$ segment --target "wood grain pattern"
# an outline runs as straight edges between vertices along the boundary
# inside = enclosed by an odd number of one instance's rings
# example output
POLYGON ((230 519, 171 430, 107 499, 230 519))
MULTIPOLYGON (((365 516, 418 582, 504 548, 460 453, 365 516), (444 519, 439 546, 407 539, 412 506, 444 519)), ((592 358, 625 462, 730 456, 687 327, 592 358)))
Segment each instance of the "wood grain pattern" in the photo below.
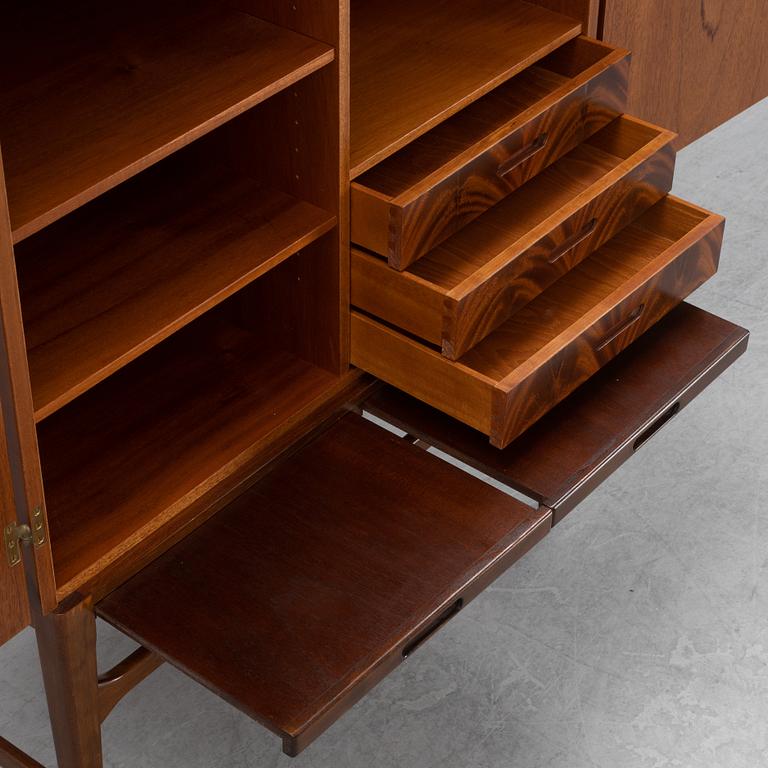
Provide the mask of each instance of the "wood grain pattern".
POLYGON ((41 764, 19 749, 5 739, 0 736, 0 765, 3 768, 45 768, 41 764))
POLYGON ((509 317, 664 195, 671 187, 674 165, 673 134, 625 116, 617 119, 401 273, 394 272, 380 258, 352 248, 352 304, 440 347, 448 359, 458 359, 509 317))
POLYGON ((348 60, 348 47, 344 47, 343 37, 348 35, 349 23, 349 12, 347 0, 314 0, 307 4, 287 3, 282 0, 229 0, 228 4, 240 10, 280 26, 320 40, 330 45, 344 49, 338 58, 348 60))
POLYGON ((359 401, 368 390, 375 385, 376 380, 357 369, 352 369, 344 376, 338 377, 307 405, 298 401, 295 410, 283 414, 284 418, 269 432, 268 437, 254 444, 242 463, 232 469, 221 483, 215 483, 195 500, 166 519, 161 520, 159 527, 151 526, 149 535, 138 544, 131 542, 112 553, 105 568, 91 569, 80 590, 93 596, 94 602, 102 599, 198 527, 250 487, 273 463, 288 455, 317 431, 318 427, 329 419, 329 415, 347 407, 347 403, 359 401))
POLYGON ((330 234, 302 251, 282 270, 280 279, 269 281, 271 294, 265 299, 276 315, 274 324, 290 326, 293 350, 314 364, 344 376, 349 369, 349 256, 349 1, 315 0, 311 3, 286 3, 281 0, 236 0, 236 7, 336 46, 337 54, 333 63, 311 74, 223 127, 210 150, 215 156, 225 157, 234 168, 243 168, 289 194, 336 214, 338 225, 330 234))
POLYGON ((627 53, 580 37, 425 134, 354 181, 352 187, 352 241, 386 256, 391 267, 402 270, 481 214, 621 113, 625 102, 628 65, 627 53))
POLYGON ((351 179, 356 177, 465 106, 523 70, 579 33, 581 25, 573 20, 518 0, 427 0, 417 3, 381 0, 361 0, 352 4, 351 23, 351 179))
MULTIPOLYGON (((0 519, 21 524, 30 524, 32 510, 40 506, 46 515, 33 411, 32 397, 21 312, 10 223, 3 172, 3 160, 0 156, 0 411, 3 429, 2 465, 3 496, 12 501, 12 507, 4 507, 0 519)), ((53 609, 56 604, 55 587, 50 544, 47 540, 42 546, 36 546, 24 552, 23 563, 27 595, 16 591, 16 609, 7 608, 14 613, 8 625, 0 625, 0 635, 12 633, 23 618, 23 604, 28 599, 32 617, 53 609)), ((10 576, 15 591, 19 587, 18 576, 10 576)), ((10 585, 7 579, 3 579, 6 590, 10 585)), ((4 621, 8 618, 3 611, 4 621)))
POLYGON ((273 346, 268 337, 239 329, 221 312, 202 318, 42 423, 39 428, 40 450, 45 479, 57 582, 60 596, 67 595, 134 547, 150 547, 149 537, 246 464, 283 423, 308 406, 335 382, 336 376, 297 357, 294 353, 273 346))
POLYGON ((583 30, 585 34, 595 37, 597 32, 599 8, 600 4, 599 0, 529 0, 535 4, 543 6, 553 11, 572 17, 581 21, 583 30))
MULTIPOLYGON (((211 151, 215 156, 226 157, 231 166, 245 169, 258 178, 269 179, 270 185, 337 215, 338 225, 333 233, 291 262, 294 266, 303 260, 304 266, 297 270, 296 279, 271 286, 275 292, 267 302, 281 313, 290 306, 295 308, 294 321, 304 318, 295 350, 312 362, 341 374, 348 369, 349 222, 348 141, 348 75, 343 85, 340 79, 344 62, 340 60, 308 77, 227 125, 213 136, 211 151)), ((338 5, 337 34, 341 45, 347 45, 348 31, 346 4, 338 5)))
POLYGON ((689 304, 682 303, 502 451, 490 446, 485 436, 390 386, 378 391, 363 403, 364 409, 534 499, 553 510, 553 523, 558 522, 636 451, 674 415, 678 413, 747 349, 748 331, 689 304))
POLYGON ((56 753, 58 768, 102 768, 102 752, 97 683, 96 622, 91 598, 73 594, 73 598, 36 623, 36 636, 56 753))
POLYGON ((0 137, 7 157, 6 171, 13 235, 17 242, 190 142, 333 60, 334 52, 328 45, 215 3, 185 5, 172 2, 162 8, 146 2, 117 6, 86 2, 86 9, 60 5, 55 11, 30 5, 11 14, 4 27, 2 65, 0 137), (30 45, 29 30, 34 29, 34 44, 30 45))
POLYGON ((219 166, 173 158, 80 210, 17 247, 17 264, 36 419, 43 419, 321 235, 331 230, 335 223, 334 215, 219 166))
POLYGON ((682 147, 768 95, 768 9, 762 0, 605 0, 603 25, 599 35, 607 41, 630 48, 635 55, 636 65, 630 82, 628 112, 670 127, 679 134, 678 148, 682 147))
POLYGON ((353 311, 352 356, 356 365, 489 435, 493 445, 503 448, 715 272, 723 228, 723 218, 671 197, 666 197, 518 312, 458 361, 448 361, 437 352, 359 313, 353 311))
POLYGON ((401 661, 403 653, 461 600, 463 605, 549 531, 549 512, 530 509, 493 488, 351 413, 266 475, 255 486, 199 530, 98 604, 97 613, 283 737, 285 752, 296 755, 401 661), (218 611, 210 611, 210 594, 218 595, 218 611))
MULTIPOLYGON (((30 624, 30 613, 24 567, 11 567, 5 554, 0 559, 0 646, 6 642, 30 624)), ((0 440, 0 533, 7 525, 17 523, 16 505, 14 497, 10 463, 5 436, 5 421, 0 401, 0 426, 3 430, 0 440)))

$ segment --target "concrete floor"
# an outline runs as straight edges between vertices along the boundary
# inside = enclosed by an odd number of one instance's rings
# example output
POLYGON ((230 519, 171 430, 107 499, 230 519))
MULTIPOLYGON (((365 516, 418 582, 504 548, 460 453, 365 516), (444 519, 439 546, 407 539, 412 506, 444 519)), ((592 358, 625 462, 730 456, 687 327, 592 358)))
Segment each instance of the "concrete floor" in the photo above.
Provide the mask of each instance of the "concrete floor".
MULTIPOLYGON (((749 353, 674 420, 517 565, 295 761, 280 755, 278 739, 173 669, 164 667, 125 698, 104 725, 106 766, 305 768, 616 768, 758 768, 768 765, 768 527, 763 523, 768 484, 768 175, 768 101, 763 102, 679 153, 674 193, 728 216, 720 273, 695 294, 693 302, 752 329, 749 353)), ((33 636, 29 629, 0 650, 0 732, 49 766, 55 765, 33 636)), ((100 654, 105 666, 128 652, 132 643, 101 625, 100 654)))

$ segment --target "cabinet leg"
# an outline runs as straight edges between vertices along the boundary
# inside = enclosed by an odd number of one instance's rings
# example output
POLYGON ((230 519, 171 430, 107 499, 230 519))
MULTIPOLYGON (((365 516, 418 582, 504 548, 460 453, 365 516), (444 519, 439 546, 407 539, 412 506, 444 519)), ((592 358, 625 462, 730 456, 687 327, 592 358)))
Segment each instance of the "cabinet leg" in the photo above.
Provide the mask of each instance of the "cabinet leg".
POLYGON ((53 734, 59 768, 102 768, 101 729, 98 701, 98 680, 96 650, 96 624, 91 599, 78 598, 63 604, 57 611, 39 619, 35 628, 53 734))

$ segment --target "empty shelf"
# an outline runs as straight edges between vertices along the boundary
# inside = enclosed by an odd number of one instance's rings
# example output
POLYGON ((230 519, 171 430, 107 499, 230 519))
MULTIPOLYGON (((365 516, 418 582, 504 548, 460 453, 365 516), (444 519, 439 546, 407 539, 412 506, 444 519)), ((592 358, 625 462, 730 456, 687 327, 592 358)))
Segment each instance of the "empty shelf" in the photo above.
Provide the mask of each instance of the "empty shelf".
POLYGON ((2 80, 0 86, 4 106, 0 122, 0 142, 4 155, 9 207, 15 243, 33 233, 167 155, 333 60, 332 47, 219 4, 103 4, 87 2, 52 9, 34 4, 11 13, 2 33, 2 80))
POLYGON ((40 424, 38 434, 57 587, 61 595, 69 594, 196 502, 201 496, 246 465, 281 428, 335 384, 338 377, 305 361, 288 351, 269 346, 268 339, 232 324, 218 309, 214 315, 203 317, 40 424))
POLYGON ((220 168, 208 169, 173 157, 17 246, 17 263, 36 419, 41 420, 254 279, 332 228, 336 218, 325 211, 220 168))

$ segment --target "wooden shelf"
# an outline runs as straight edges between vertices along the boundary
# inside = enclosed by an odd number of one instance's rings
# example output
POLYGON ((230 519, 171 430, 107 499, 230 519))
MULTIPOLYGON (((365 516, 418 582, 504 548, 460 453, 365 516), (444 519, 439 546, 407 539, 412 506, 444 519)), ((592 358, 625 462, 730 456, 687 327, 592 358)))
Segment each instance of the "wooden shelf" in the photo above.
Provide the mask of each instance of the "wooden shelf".
POLYGON ((54 566, 59 596, 69 594, 132 548, 147 542, 148 537, 249 461, 270 437, 337 382, 336 376, 283 350, 269 346, 268 333, 253 334, 226 321, 230 306, 224 306, 183 330, 39 425, 38 432, 54 566))
POLYGON ((353 3, 351 21, 351 177, 356 177, 450 116, 579 34, 581 25, 572 19, 519 0, 426 0, 419 2, 378 0, 359 0, 353 3))
POLYGON ((550 529, 550 510, 528 507, 489 485, 354 414, 347 414, 313 441, 272 470, 224 510, 99 603, 97 613, 281 736, 286 754, 296 755, 505 569, 541 539, 550 529))
POLYGON ((217 3, 136 3, 118 6, 87 1, 54 9, 37 5, 12 11, 2 30, 0 143, 3 152, 13 238, 16 243, 145 168, 333 60, 332 47, 217 3))
POLYGON ((198 316, 332 228, 336 218, 322 210, 219 167, 207 168, 173 157, 17 246, 17 263, 36 419, 43 419, 198 316))

